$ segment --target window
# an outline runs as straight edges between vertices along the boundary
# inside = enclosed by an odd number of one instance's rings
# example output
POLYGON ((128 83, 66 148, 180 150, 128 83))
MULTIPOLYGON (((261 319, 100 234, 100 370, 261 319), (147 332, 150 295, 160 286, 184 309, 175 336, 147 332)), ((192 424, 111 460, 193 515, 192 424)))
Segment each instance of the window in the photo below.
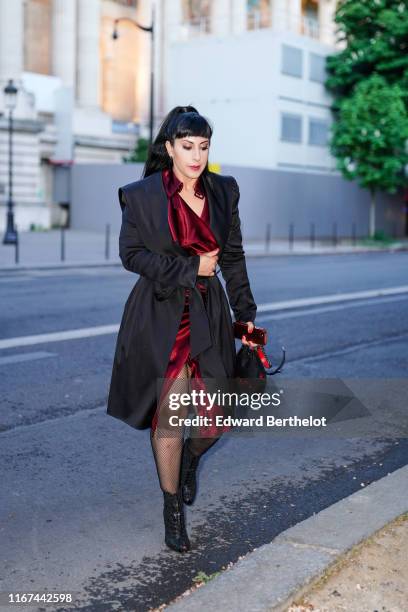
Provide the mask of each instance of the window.
POLYGON ((297 77, 302 77, 302 67, 303 53, 301 49, 287 45, 282 45, 281 66, 281 73, 297 77))
POLYGON ((320 146, 326 147, 328 143, 328 134, 329 124, 327 120, 316 118, 309 118, 309 139, 308 143, 311 145, 320 146))
POLYGON ((137 69, 135 63, 138 51, 138 40, 133 26, 125 20, 120 25, 120 34, 118 39, 113 41, 111 35, 114 27, 113 18, 108 16, 103 16, 101 22, 100 52, 101 62, 101 108, 115 120, 125 122, 134 122, 138 116, 137 100, 135 96, 137 69))
POLYGON ((118 4, 120 4, 124 6, 128 6, 131 7, 136 8, 138 3, 137 0, 110 0, 118 4))
POLYGON ((281 113, 281 140, 288 142, 296 142, 298 143, 302 141, 302 116, 288 113, 281 113))
POLYGON ((301 30, 301 34, 314 38, 319 38, 318 12, 318 4, 317 0, 302 0, 302 11, 301 30))
POLYGON ((270 0, 247 0, 247 29, 252 30, 271 26, 271 21, 270 0))
POLYGON ((140 124, 134 122, 128 121, 121 121, 113 119, 111 120, 112 132, 115 133, 122 133, 129 134, 131 133, 140 136, 140 124))
POLYGON ((310 53, 309 57, 310 61, 309 68, 309 80, 317 82, 324 83, 326 79, 326 66, 325 68, 326 61, 326 57, 314 53, 310 53))
POLYGON ((47 75, 52 75, 51 59, 52 19, 52 9, 50 0, 29 0, 24 5, 24 71, 47 75))
POLYGON ((210 0, 183 0, 182 5, 182 16, 183 24, 187 24, 191 31, 196 31, 202 33, 209 33, 211 30, 210 16, 211 4, 210 0))

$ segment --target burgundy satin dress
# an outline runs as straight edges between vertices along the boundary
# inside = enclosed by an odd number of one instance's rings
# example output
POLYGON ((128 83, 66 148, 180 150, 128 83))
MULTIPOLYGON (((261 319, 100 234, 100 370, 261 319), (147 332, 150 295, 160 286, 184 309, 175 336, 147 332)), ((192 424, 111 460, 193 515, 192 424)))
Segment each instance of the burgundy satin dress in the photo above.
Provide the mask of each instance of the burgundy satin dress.
MULTIPOLYGON (((209 252, 219 247, 216 239, 210 227, 209 209, 207 198, 200 179, 196 182, 195 195, 204 201, 204 207, 200 216, 186 203, 179 193, 184 184, 177 178, 172 169, 164 169, 162 173, 162 179, 168 198, 168 223, 173 240, 188 251, 192 255, 209 252)), ((189 306, 190 288, 186 287, 184 308, 181 319, 179 329, 170 356, 169 362, 163 378, 168 379, 176 378, 182 367, 187 363, 191 369, 192 388, 207 391, 201 375, 198 358, 191 358, 190 349, 190 335, 189 306)), ((212 437, 221 435, 224 431, 228 431, 230 427, 226 425, 216 426, 214 416, 223 414, 222 408, 215 404, 209 411, 206 406, 200 403, 195 414, 212 417, 212 424, 206 426, 202 425, 198 429, 200 436, 212 437)), ((207 288, 206 284, 200 281, 200 276, 197 276, 196 285, 200 290, 205 304, 207 288)), ((158 404, 159 408, 163 396, 172 385, 170 379, 163 387, 158 404)), ((152 420, 152 429, 155 430, 158 422, 158 408, 152 420)))

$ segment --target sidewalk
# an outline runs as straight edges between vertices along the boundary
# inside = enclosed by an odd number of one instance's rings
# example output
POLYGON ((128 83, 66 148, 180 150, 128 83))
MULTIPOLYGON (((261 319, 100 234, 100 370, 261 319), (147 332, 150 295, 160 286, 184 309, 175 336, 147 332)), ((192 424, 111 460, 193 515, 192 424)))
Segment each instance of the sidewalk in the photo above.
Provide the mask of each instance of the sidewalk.
POLYGON ((310 610, 345 611, 367 611, 380 610, 405 611, 408 607, 408 514, 405 514, 390 523, 347 553, 311 587, 301 596, 291 603, 288 612, 305 612, 310 610))
MULTIPOLYGON (((106 237, 104 232, 77 230, 65 230, 65 259, 61 259, 61 230, 56 230, 29 232, 19 232, 19 263, 15 264, 15 246, 0 244, 0 270, 7 271, 40 268, 93 266, 122 266, 119 258, 118 233, 111 233, 109 240, 108 258, 106 258, 106 237)), ((288 240, 272 240, 267 247, 264 241, 244 241, 244 249, 247 257, 257 257, 291 255, 303 255, 336 254, 408 250, 408 239, 401 239, 388 246, 380 245, 370 246, 361 244, 354 246, 347 242, 343 241, 336 246, 316 240, 314 247, 307 240, 296 240, 291 249, 288 240)))
POLYGON ((185 594, 164 608, 172 612, 200 612, 204 609, 226 612, 338 612, 405 612, 408 608, 408 496, 408 465, 360 490, 282 533, 271 542, 246 555, 230 568, 185 594))

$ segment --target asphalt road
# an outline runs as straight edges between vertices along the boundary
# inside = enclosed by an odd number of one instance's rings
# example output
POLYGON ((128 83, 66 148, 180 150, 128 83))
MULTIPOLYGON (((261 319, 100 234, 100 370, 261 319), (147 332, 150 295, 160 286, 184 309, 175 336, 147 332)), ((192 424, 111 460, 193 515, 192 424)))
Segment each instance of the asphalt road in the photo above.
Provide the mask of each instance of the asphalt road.
MULTIPOLYGON (((116 334, 124 304, 137 276, 115 267, 102 269, 48 270, 1 274, 0 389, 1 535, 2 545, 1 602, 9 591, 74 593, 76 610, 146 610, 166 602, 189 587, 200 570, 210 574, 275 537, 280 532, 407 463, 408 445, 395 423, 393 433, 377 427, 375 436, 365 435, 365 419, 346 420, 326 436, 252 434, 224 436, 202 459, 197 502, 187 510, 187 524, 194 549, 186 556, 168 550, 163 541, 162 502, 147 431, 137 431, 105 414, 116 334)), ((329 378, 366 381, 356 387, 374 407, 376 395, 387 383, 390 392, 398 392, 408 372, 408 291, 376 296, 374 291, 407 286, 408 253, 377 253, 373 254, 293 257, 247 258, 253 293, 260 309, 256 323, 268 328, 270 338, 269 353, 277 358, 281 344, 287 349, 287 362, 280 380, 329 378), (323 295, 313 304, 296 301, 323 295)))

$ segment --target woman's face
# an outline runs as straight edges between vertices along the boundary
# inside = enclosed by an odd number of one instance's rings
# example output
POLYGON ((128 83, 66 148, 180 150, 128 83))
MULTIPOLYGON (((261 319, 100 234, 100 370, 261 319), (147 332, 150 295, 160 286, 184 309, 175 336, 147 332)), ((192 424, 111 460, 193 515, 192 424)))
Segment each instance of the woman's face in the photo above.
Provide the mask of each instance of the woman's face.
POLYGON ((188 136, 184 138, 176 138, 174 142, 174 146, 171 145, 170 141, 166 141, 166 148, 169 155, 173 157, 173 167, 177 169, 183 176, 190 178, 197 178, 203 171, 208 161, 210 143, 208 139, 200 136, 188 136))

